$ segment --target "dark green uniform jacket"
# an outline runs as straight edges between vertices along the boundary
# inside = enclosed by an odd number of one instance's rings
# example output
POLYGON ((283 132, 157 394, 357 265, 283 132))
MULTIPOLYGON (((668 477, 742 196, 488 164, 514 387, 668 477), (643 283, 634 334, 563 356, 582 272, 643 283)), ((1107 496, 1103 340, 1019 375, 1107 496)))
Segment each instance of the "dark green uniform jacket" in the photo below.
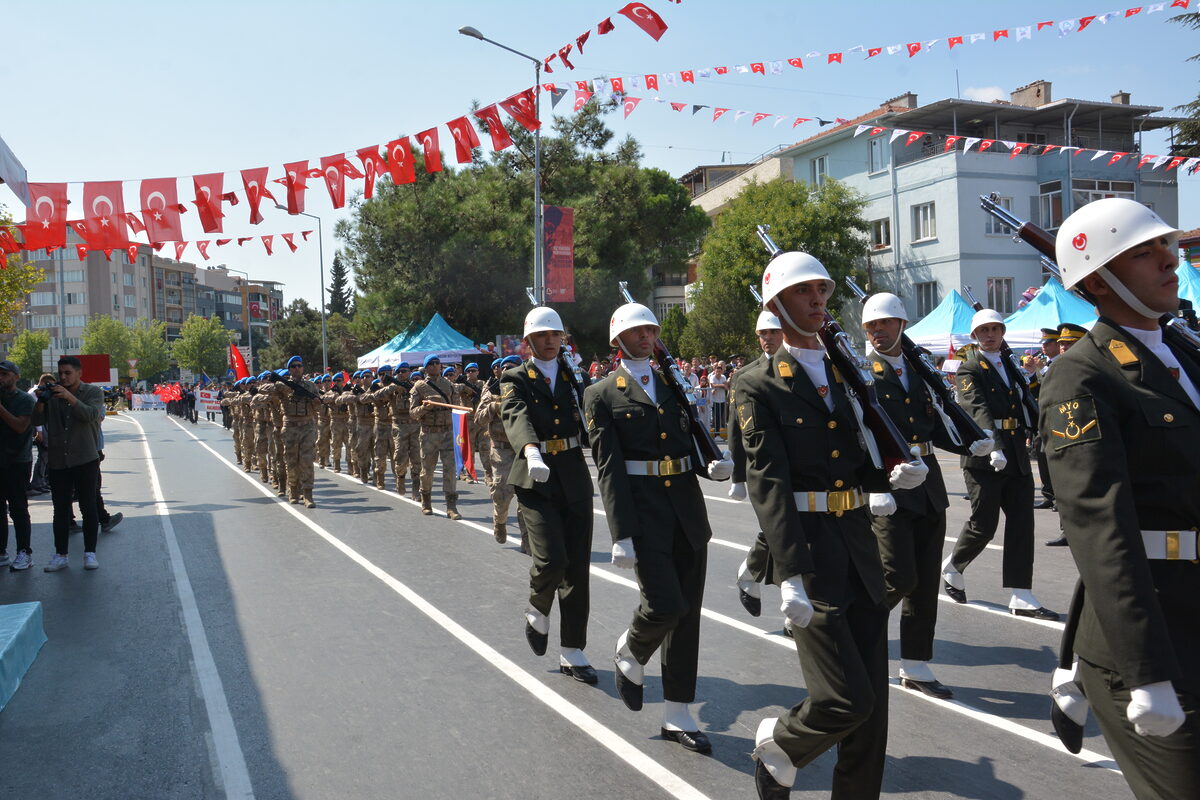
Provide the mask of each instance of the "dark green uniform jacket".
MULTIPOLYGON (((1193 561, 1147 560, 1140 530, 1177 531, 1200 526, 1200 413, 1162 362, 1125 330, 1101 317, 1091 332, 1055 361, 1042 386, 1040 427, 1053 480, 1063 529, 1079 571, 1084 598, 1073 650, 1085 660, 1119 674, 1129 687, 1170 680, 1178 692, 1200 694, 1200 565, 1193 561)), ((1200 359, 1177 350, 1175 354, 1194 383, 1200 387, 1200 359)))
POLYGON ((550 497, 558 486, 562 496, 571 501, 592 497, 593 489, 582 448, 587 440, 567 373, 560 365, 553 390, 531 359, 505 371, 500 378, 501 402, 501 416, 508 439, 516 454, 508 480, 512 486, 537 491, 550 497), (578 438, 578 446, 558 453, 543 452, 543 460, 551 468, 550 479, 543 483, 533 482, 523 452, 525 445, 548 441, 566 440, 572 437, 578 438))
MULTIPOLYGON (((969 413, 980 427, 993 432, 998 449, 1002 449, 1008 463, 1002 474, 1030 474, 1031 470, 1025 440, 1032 432, 1027 428, 1023 414, 1020 394, 1017 387, 1005 384, 1004 379, 997 374, 997 370, 982 354, 981 349, 974 347, 955 375, 956 396, 961 407, 969 413), (1016 420, 1016 429, 1003 429, 1003 420, 1016 420)), ((992 470, 990 454, 980 457, 963 455, 961 465, 965 468, 992 470)))
MULTIPOLYGON (((730 413, 727 425, 727 440, 730 457, 734 465, 731 479, 733 483, 745 483, 746 477, 746 462, 744 449, 742 445, 740 424, 736 413, 730 413)), ((737 405, 736 394, 736 384, 739 377, 745 373, 752 367, 769 360, 769 356, 764 353, 755 361, 747 363, 729 379, 729 409, 736 409, 737 405)))

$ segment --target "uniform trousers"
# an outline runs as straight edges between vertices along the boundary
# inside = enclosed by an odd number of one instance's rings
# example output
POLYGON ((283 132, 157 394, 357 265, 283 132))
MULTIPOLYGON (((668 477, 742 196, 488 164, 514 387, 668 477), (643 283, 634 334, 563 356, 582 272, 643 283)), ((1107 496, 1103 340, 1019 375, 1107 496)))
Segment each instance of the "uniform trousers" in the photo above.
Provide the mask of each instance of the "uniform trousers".
POLYGON ((272 423, 268 421, 259 421, 255 423, 256 433, 256 449, 257 465, 263 482, 269 482, 271 478, 270 462, 272 446, 271 440, 274 432, 272 423))
POLYGON ((880 516, 872 518, 872 528, 877 538, 884 571, 887 606, 889 610, 903 601, 900 622, 901 658, 928 662, 933 656, 933 647, 941 582, 941 564, 946 528, 946 511, 921 513, 899 508, 892 516, 880 516))
POLYGON ((375 433, 374 446, 375 479, 376 485, 380 487, 384 486, 389 464, 392 454, 393 439, 391 422, 376 422, 374 428, 375 433))
POLYGON ((348 423, 346 417, 332 416, 330 426, 329 458, 336 471, 340 471, 342 452, 346 450, 347 466, 349 470, 348 423))
POLYGON ((287 485, 289 498, 307 497, 312 495, 314 479, 313 463, 316 433, 315 419, 310 418, 303 420, 295 420, 289 418, 285 420, 282 434, 287 464, 287 485))
POLYGON ((449 426, 436 428, 422 426, 420 433, 421 473, 420 491, 432 494, 434 468, 440 457, 442 468, 442 486, 444 494, 448 496, 455 494, 457 477, 453 449, 453 435, 449 426))
POLYGON ((955 544, 952 557, 952 566, 962 573, 994 537, 998 524, 1000 511, 1004 510, 1005 520, 1002 571, 1002 585, 1006 588, 1032 589, 1034 545, 1033 475, 1010 471, 998 473, 990 469, 964 468, 963 473, 972 511, 955 544))
POLYGON ((327 465, 328 461, 330 434, 330 424, 329 420, 325 415, 325 411, 320 411, 318 418, 316 444, 316 458, 319 464, 323 467, 327 465))
POLYGON ((490 455, 492 443, 490 434, 486 425, 472 426, 470 430, 470 439, 472 447, 478 455, 476 465, 482 465, 485 484, 490 485, 494 478, 493 469, 490 455))
POLYGON ((756 583, 775 583, 770 574, 771 561, 769 547, 766 541, 764 533, 760 531, 757 536, 748 553, 746 559, 747 569, 756 583))
POLYGON ((354 467, 358 478, 365 483, 369 480, 371 464, 371 454, 373 447, 373 419, 369 417, 360 417, 356 424, 353 442, 354 446, 354 467))
POLYGON ((397 478, 398 487, 404 475, 410 472, 414 486, 419 484, 421 469, 420 438, 420 427, 419 423, 408 421, 393 424, 392 433, 392 445, 393 471, 397 478))
POLYGON ((536 490, 514 487, 522 506, 533 564, 530 569, 530 607, 549 617, 556 593, 559 601, 560 627, 560 643, 563 648, 586 648, 587 628, 590 605, 590 573, 593 521, 594 515, 590 496, 574 502, 568 502, 558 490, 549 497, 536 490))
POLYGON ((508 475, 515 460, 515 452, 509 443, 492 440, 489 449, 489 464, 492 475, 492 479, 489 490, 493 508, 493 523, 506 523, 512 499, 515 493, 515 487, 508 483, 508 475))
MULTIPOLYGON (((631 653, 640 664, 646 664, 655 651, 661 649, 660 657, 664 700, 690 704, 695 698, 701 612, 706 573, 707 546, 695 549, 677 521, 669 547, 658 550, 635 546, 636 562, 634 567, 640 590, 641 601, 630 625, 627 643, 631 653)), ((522 510, 528 522, 528 508, 522 510)))

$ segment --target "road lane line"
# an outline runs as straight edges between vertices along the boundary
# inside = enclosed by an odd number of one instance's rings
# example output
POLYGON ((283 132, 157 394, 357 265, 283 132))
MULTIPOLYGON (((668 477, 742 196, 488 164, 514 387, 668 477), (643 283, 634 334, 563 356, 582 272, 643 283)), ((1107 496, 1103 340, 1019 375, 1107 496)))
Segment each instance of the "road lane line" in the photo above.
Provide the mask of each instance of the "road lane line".
POLYGON ((287 502, 280 499, 254 476, 244 472, 201 439, 171 420, 202 447, 304 525, 420 611, 507 677, 671 795, 680 800, 710 800, 706 795, 626 741, 613 730, 604 725, 466 629, 432 604, 287 502))
POLYGON ((156 510, 165 538, 175 584, 198 681, 208 717, 218 771, 226 797, 239 800, 253 800, 254 794, 248 770, 220 676, 210 647, 162 490, 145 430, 133 417, 128 417, 140 434, 156 510))

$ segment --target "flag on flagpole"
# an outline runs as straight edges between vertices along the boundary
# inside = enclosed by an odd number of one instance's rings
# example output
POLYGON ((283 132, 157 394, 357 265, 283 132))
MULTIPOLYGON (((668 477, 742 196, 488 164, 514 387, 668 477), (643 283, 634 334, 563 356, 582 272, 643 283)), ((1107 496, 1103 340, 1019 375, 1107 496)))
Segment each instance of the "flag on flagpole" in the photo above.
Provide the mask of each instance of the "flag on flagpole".
POLYGON ((476 475, 472 448, 469 436, 469 424, 470 418, 467 411, 452 410, 452 430, 454 434, 454 452, 456 473, 460 473, 465 469, 473 481, 477 479, 476 475))
POLYGON ((234 371, 235 379, 245 378, 250 376, 250 372, 244 358, 241 353, 231 341, 229 347, 229 363, 230 369, 234 371))

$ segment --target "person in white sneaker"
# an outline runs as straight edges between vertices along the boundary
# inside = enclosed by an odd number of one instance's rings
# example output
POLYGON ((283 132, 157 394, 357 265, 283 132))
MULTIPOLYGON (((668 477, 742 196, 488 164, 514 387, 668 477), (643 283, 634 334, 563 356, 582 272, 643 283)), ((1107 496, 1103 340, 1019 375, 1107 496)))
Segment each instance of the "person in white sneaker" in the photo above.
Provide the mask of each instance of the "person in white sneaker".
POLYGON ((33 396, 16 389, 19 369, 12 361, 0 361, 0 567, 11 565, 14 570, 26 569, 30 552, 31 524, 29 515, 27 490, 32 468, 32 446, 33 428, 31 421, 35 403, 33 396), (13 524, 18 561, 25 565, 18 567, 8 554, 8 520, 10 516, 13 524))

